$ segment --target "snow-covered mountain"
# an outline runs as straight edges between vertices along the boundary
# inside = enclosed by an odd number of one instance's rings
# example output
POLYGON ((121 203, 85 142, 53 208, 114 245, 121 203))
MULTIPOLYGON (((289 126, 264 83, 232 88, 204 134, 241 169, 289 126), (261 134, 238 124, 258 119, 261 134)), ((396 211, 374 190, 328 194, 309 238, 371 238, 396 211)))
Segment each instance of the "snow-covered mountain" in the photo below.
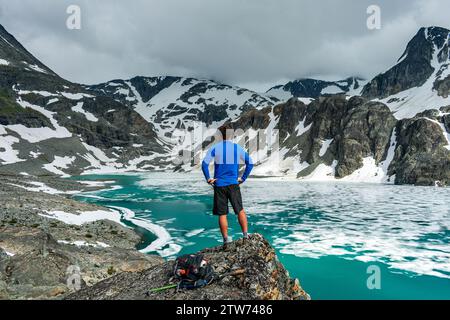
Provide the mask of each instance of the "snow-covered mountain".
POLYGON ((352 96, 359 95, 367 81, 356 77, 352 77, 338 81, 327 81, 315 79, 300 79, 286 83, 288 84, 275 86, 267 91, 267 94, 280 100, 286 101, 293 97, 302 98, 306 101, 317 98, 324 95, 345 94, 352 96))
POLYGON ((114 80, 98 85, 79 85, 63 79, 35 58, 4 29, 0 27, 0 174, 11 173, 46 175, 51 174, 62 175, 92 172, 117 172, 133 170, 175 170, 188 171, 198 169, 198 160, 208 143, 199 128, 211 135, 219 125, 227 122, 243 131, 236 139, 243 141, 246 134, 250 144, 260 144, 256 132, 271 135, 278 130, 280 146, 277 152, 265 154, 266 146, 251 155, 258 160, 254 173, 261 175, 279 175, 311 180, 333 180, 377 182, 390 182, 425 185, 450 184, 450 103, 448 29, 433 27, 421 29, 411 41, 402 57, 394 67, 368 82, 355 78, 335 82, 306 79, 297 80, 271 89, 263 94, 209 80, 168 76, 156 77, 137 77, 126 80, 114 80), (174 162, 181 153, 189 155, 187 164, 174 162))
POLYGON ((397 118, 401 119, 414 117, 418 113, 426 110, 439 108, 450 105, 450 59, 449 48, 450 30, 438 27, 421 28, 410 42, 395 66, 384 73, 377 76, 364 87, 362 95, 370 99, 376 99, 388 105, 397 118))
POLYGON ((89 91, 93 91, 98 95, 104 95, 113 98, 122 103, 130 106, 146 120, 154 125, 157 132, 162 136, 170 136, 175 129, 193 129, 196 123, 201 122, 208 126, 214 125, 216 126, 226 121, 239 117, 243 112, 253 108, 261 108, 273 105, 280 101, 272 97, 259 94, 243 88, 221 84, 211 80, 166 76, 159 77, 137 77, 127 80, 115 80, 102 84, 86 87, 89 91))
POLYGON ((111 98, 104 96, 97 96, 83 87, 63 79, 29 53, 17 40, 2 27, 0 27, 0 173, 47 174, 77 174, 84 171, 105 169, 126 170, 142 166, 152 169, 156 166, 164 163, 164 159, 156 159, 167 152, 165 144, 158 137, 153 126, 142 118, 137 112, 111 98))

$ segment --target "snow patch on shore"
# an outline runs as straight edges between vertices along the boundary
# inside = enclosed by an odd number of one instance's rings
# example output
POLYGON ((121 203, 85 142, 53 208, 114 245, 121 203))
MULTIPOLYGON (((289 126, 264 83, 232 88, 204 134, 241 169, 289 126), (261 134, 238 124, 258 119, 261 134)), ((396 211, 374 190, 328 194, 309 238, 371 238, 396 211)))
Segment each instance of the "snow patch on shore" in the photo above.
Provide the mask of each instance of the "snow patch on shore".
MULTIPOLYGON (((393 177, 388 176, 388 170, 390 165, 394 158, 397 145, 397 138, 395 128, 391 135, 389 147, 385 160, 377 164, 373 156, 363 158, 363 166, 349 175, 341 179, 337 179, 335 176, 336 167, 339 161, 335 160, 330 167, 325 164, 321 164, 309 175, 299 179, 303 180, 316 182, 320 181, 325 182, 342 182, 365 183, 393 183, 393 177)), ((318 154, 323 157, 333 140, 328 140, 323 143, 321 152, 318 154)))
POLYGON ((58 240, 58 243, 70 245, 73 245, 79 247, 87 247, 104 248, 108 248, 112 246, 99 241, 97 241, 94 243, 89 243, 85 241, 73 241, 73 242, 62 240, 58 240))
POLYGON ((318 165, 316 169, 309 175, 305 177, 301 178, 301 180, 316 181, 330 181, 335 180, 335 169, 338 163, 335 159, 331 166, 325 165, 327 164, 322 164, 318 165))
POLYGON ((58 190, 50 187, 41 182, 33 181, 25 182, 30 185, 33 185, 33 187, 28 187, 23 185, 13 184, 11 183, 9 184, 32 192, 41 192, 54 195, 57 194, 63 194, 64 192, 58 190))
POLYGON ((145 253, 156 252, 163 257, 165 257, 177 254, 181 249, 182 247, 175 243, 171 242, 172 237, 164 227, 155 224, 150 222, 149 220, 137 217, 133 211, 127 208, 122 207, 110 206, 109 208, 117 210, 122 213, 122 218, 134 224, 135 225, 145 229, 157 236, 157 239, 148 246, 139 252, 145 253))
POLYGON ((79 214, 75 214, 62 211, 46 211, 45 210, 46 214, 39 214, 45 218, 54 219, 63 222, 70 225, 75 225, 80 226, 84 224, 90 223, 101 220, 107 220, 115 222, 121 224, 121 216, 119 212, 112 210, 97 210, 95 211, 79 211, 78 210, 79 214))

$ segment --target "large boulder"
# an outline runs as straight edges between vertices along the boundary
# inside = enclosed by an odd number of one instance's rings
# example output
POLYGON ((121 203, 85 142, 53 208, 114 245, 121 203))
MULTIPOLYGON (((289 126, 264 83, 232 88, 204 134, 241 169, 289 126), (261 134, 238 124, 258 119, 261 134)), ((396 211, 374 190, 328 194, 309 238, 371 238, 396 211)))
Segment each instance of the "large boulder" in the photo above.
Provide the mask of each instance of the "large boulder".
POLYGON ((412 119, 401 120, 397 125, 398 138, 397 140, 398 146, 397 146, 394 159, 390 169, 390 174, 396 175, 396 184, 409 184, 429 186, 438 185, 450 185, 450 152, 446 147, 448 142, 444 135, 440 122, 442 119, 438 117, 432 117, 432 112, 428 112, 428 117, 425 115, 419 115, 412 119))

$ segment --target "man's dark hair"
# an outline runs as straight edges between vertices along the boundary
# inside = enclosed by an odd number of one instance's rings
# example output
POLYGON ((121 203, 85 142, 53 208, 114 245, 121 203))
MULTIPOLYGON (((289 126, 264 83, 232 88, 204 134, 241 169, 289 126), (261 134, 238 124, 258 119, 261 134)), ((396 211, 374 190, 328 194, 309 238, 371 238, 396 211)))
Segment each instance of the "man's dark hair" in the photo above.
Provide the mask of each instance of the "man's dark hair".
POLYGON ((231 140, 233 137, 233 129, 230 124, 226 124, 219 127, 218 131, 221 133, 223 140, 231 140))

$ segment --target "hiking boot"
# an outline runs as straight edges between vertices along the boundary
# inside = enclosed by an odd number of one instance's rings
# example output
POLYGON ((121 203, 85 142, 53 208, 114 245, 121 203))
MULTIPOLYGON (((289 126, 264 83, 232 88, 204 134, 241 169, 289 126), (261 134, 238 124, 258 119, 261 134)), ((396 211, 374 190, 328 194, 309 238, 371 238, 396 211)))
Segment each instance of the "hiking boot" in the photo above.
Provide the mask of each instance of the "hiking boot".
POLYGON ((224 239, 223 246, 223 250, 227 250, 228 246, 232 241, 231 237, 226 237, 228 238, 224 239))

